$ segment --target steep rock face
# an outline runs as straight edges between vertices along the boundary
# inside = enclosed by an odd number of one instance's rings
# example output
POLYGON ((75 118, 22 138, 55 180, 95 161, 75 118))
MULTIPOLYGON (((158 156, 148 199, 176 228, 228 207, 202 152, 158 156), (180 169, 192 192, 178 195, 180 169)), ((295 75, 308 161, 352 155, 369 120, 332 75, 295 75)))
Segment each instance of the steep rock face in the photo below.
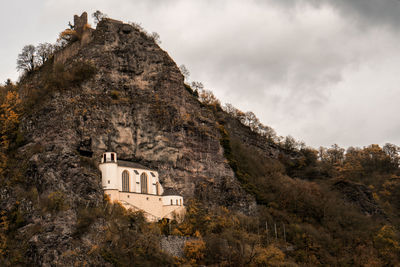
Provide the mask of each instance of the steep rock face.
MULTIPOLYGON (((33 212, 27 227, 40 221, 43 231, 35 235, 30 241, 29 253, 35 263, 47 265, 53 262, 60 264, 72 264, 64 252, 74 249, 75 253, 86 253, 92 245, 90 239, 78 245, 73 242, 72 234, 76 225, 76 207, 80 205, 96 205, 103 197, 100 173, 97 169, 101 154, 110 146, 111 150, 118 153, 119 158, 136 161, 158 170, 163 186, 176 188, 186 199, 197 198, 211 205, 223 205, 250 213, 255 207, 255 200, 243 191, 223 155, 223 150, 219 142, 220 136, 213 113, 199 103, 185 88, 182 75, 176 65, 169 56, 156 45, 153 40, 132 26, 110 19, 105 19, 99 23, 96 30, 84 33, 84 38, 54 56, 54 67, 63 64, 67 69, 72 67, 74 63, 79 61, 90 62, 97 70, 95 77, 76 88, 53 92, 48 100, 35 107, 33 112, 22 119, 22 128, 26 134, 27 144, 20 149, 21 154, 29 155, 27 180, 36 187, 39 194, 46 195, 60 191, 69 209, 61 211, 52 218, 45 219, 39 212, 33 212)), ((40 71, 33 79, 24 82, 33 87, 36 79, 40 79, 40 71)))
MULTIPOLYGON (((193 197, 200 184, 204 182, 216 186, 215 193, 223 189, 242 192, 223 156, 223 151, 219 143, 219 135, 213 114, 205 108, 185 89, 182 76, 176 65, 165 52, 160 49, 152 40, 131 26, 114 20, 107 19, 102 21, 92 34, 90 42, 79 49, 76 54, 66 60, 61 53, 54 58, 63 58, 65 66, 77 60, 91 62, 97 69, 96 78, 82 85, 78 91, 56 93, 52 100, 25 122, 29 140, 43 144, 49 152, 61 148, 53 155, 59 158, 76 156, 76 150, 86 150, 92 152, 94 161, 111 145, 111 150, 116 151, 120 158, 139 161, 159 170, 162 181, 166 187, 175 187, 186 197, 193 197), (224 183, 224 188, 217 187, 224 183)), ((252 201, 246 197, 237 196, 236 201, 226 203, 216 194, 213 203, 238 205, 246 209, 252 201)))
POLYGON ((337 190, 343 194, 346 200, 358 207, 363 213, 367 215, 384 214, 382 210, 376 202, 370 189, 368 189, 365 185, 356 183, 346 180, 338 180, 333 184, 333 188, 337 190))
MULTIPOLYGON (((266 141, 266 138, 253 131, 247 126, 241 123, 238 119, 233 117, 226 113, 221 111, 217 115, 219 120, 229 132, 231 138, 239 140, 245 145, 250 147, 266 157, 278 158, 279 154, 283 152, 275 143, 266 141)), ((293 155, 291 156, 295 157, 298 155, 293 155)))

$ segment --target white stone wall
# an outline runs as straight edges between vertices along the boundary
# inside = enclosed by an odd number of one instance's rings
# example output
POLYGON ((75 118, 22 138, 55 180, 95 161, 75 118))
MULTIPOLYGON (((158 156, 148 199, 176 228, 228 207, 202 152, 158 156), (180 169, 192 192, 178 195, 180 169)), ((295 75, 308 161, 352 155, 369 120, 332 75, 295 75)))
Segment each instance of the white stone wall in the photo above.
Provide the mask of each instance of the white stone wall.
POLYGON ((103 188, 108 190, 115 189, 122 191, 122 172, 127 171, 129 175, 129 192, 141 193, 141 184, 140 177, 142 173, 146 173, 147 177, 147 184, 148 194, 157 195, 157 184, 159 184, 159 195, 162 195, 164 190, 159 182, 158 172, 136 168, 118 166, 116 162, 117 158, 117 154, 113 152, 108 152, 103 154, 101 161, 103 162, 99 166, 102 173, 102 184, 103 188), (114 162, 110 160, 113 153, 114 155, 114 162), (106 161, 104 161, 104 154, 106 155, 106 161), (155 176, 154 178, 151 174, 151 171, 155 176), (137 174, 135 173, 135 169, 139 173, 137 174))
POLYGON ((107 153, 103 153, 101 160, 101 163, 110 162, 117 162, 117 154, 114 152, 105 152, 107 153), (104 160, 104 155, 106 156, 106 160, 104 160))
POLYGON ((172 206, 170 205, 177 206, 182 206, 183 204, 183 197, 174 195, 170 195, 172 196, 163 196, 163 205, 166 206, 172 206))
POLYGON ((99 165, 100 170, 102 173, 102 185, 104 190, 109 189, 116 189, 120 188, 118 176, 118 168, 117 163, 110 162, 108 163, 103 163, 99 165))
POLYGON ((111 201, 119 201, 127 208, 139 209, 147 213, 147 218, 153 221, 163 218, 174 218, 174 214, 178 214, 182 217, 185 212, 183 197, 174 195, 168 196, 162 196, 164 190, 159 182, 158 172, 152 170, 148 170, 128 167, 118 166, 117 161, 117 154, 113 152, 108 152, 103 155, 100 166, 99 167, 102 174, 102 184, 104 193, 108 195, 111 201), (129 192, 122 192, 122 172, 127 171, 129 175, 129 192), (142 194, 141 191, 140 177, 142 173, 146 173, 147 177, 147 182, 148 194, 142 194), (159 195, 157 195, 157 184, 159 188, 159 195), (151 171, 155 176, 154 178, 151 174, 151 171))
MULTIPOLYGON (((122 203, 127 209, 142 210, 150 216, 145 216, 151 221, 155 221, 159 220, 163 218, 175 219, 174 216, 178 216, 177 220, 178 219, 183 219, 183 215, 185 214, 185 207, 178 205, 163 205, 164 198, 168 197, 169 200, 171 198, 168 196, 162 196, 143 194, 124 192, 120 192, 117 190, 105 190, 105 194, 109 196, 111 201, 118 201, 122 203)), ((176 197, 175 195, 170 197, 176 197)))
MULTIPOLYGON (((156 184, 159 183, 158 172, 141 169, 127 167, 119 166, 117 168, 117 173, 116 177, 118 177, 117 179, 121 180, 118 184, 119 184, 118 190, 122 192, 122 174, 125 170, 129 173, 129 179, 130 189, 129 187, 130 192, 141 193, 141 190, 140 177, 142 173, 146 173, 147 177, 147 182, 148 194, 151 194, 156 195, 157 191, 156 190, 156 184), (154 177, 152 176, 150 172, 154 172, 152 173, 156 176, 154 177), (135 171, 136 170, 139 174, 136 174, 135 171)), ((159 189, 159 194, 162 195, 163 191, 161 184, 159 185, 160 191, 159 189)))

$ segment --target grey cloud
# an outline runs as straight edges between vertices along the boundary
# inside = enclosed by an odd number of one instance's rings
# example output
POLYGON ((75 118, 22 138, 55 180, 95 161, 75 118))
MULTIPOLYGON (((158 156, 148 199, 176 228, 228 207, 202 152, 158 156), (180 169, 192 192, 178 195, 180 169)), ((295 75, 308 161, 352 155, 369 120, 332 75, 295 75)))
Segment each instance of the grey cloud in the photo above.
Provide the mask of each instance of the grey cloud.
POLYGON ((299 5, 310 4, 317 8, 320 8, 324 6, 330 6, 340 11, 342 15, 352 19, 364 25, 369 25, 384 24, 392 26, 395 30, 400 25, 400 0, 285 0, 275 1, 255 0, 259 5, 265 4, 270 5, 272 4, 284 6, 285 9, 295 8, 299 5))
POLYGON ((382 23, 390 25, 395 27, 395 28, 399 26, 400 22, 400 1, 398 0, 344 0, 324 0, 326 2, 342 11, 347 15, 359 19, 364 23, 370 24, 373 23, 382 23))

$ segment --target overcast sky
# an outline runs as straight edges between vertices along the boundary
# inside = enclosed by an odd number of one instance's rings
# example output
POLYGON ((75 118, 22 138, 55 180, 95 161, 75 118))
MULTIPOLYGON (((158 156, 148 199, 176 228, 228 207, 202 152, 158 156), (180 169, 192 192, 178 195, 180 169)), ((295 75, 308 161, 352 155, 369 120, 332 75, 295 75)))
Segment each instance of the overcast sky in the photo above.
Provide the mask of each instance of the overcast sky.
POLYGON ((59 33, 73 20, 73 15, 87 11, 89 15, 98 9, 112 18, 125 21, 140 22, 147 31, 160 33, 161 47, 168 52, 178 65, 185 64, 191 73, 190 80, 203 82, 206 88, 212 90, 222 103, 230 103, 243 111, 253 111, 263 123, 274 128, 280 136, 290 135, 312 147, 329 146, 336 143, 343 147, 390 143, 400 145, 400 121, 398 117, 400 94, 400 0, 394 0, 145 0, 141 1, 129 0, 21 0, 5 1, 0 2, 0 29, 1 33, 0 52, 0 83, 9 78, 15 81, 18 76, 15 68, 17 55, 24 45, 45 42, 55 42, 59 33))

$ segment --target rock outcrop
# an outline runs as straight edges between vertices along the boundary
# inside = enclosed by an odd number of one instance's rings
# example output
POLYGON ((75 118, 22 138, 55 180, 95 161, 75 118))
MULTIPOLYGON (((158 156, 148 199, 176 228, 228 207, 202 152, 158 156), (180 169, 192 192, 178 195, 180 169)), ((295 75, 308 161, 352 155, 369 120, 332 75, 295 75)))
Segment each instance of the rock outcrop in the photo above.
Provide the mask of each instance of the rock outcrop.
MULTIPOLYGON (((223 150, 220 144, 220 135, 213 112, 199 102, 185 87, 183 76, 174 62, 150 37, 131 25, 110 19, 103 19, 94 30, 82 31, 82 38, 54 55, 52 68, 62 67, 71 71, 77 62, 86 62, 96 68, 96 74, 92 79, 67 90, 54 90, 44 101, 33 106, 32 112, 23 117, 21 128, 25 134, 26 143, 18 152, 27 156, 27 182, 35 186, 39 195, 59 194, 68 208, 47 219, 39 212, 32 212, 25 230, 40 221, 41 230, 29 240, 29 254, 34 264, 47 266, 72 264, 64 251, 72 251, 83 256, 93 245, 89 238, 78 245, 72 241, 77 219, 77 207, 81 205, 96 206, 103 198, 100 173, 97 168, 102 153, 108 148, 118 153, 121 159, 132 160, 158 170, 162 185, 175 189, 187 199, 198 198, 210 206, 222 205, 251 214, 255 207, 255 199, 244 192, 224 157, 223 150)), ((43 69, 22 81, 24 87, 34 87, 43 77, 43 69)))
MULTIPOLYGON (((46 103, 23 123, 30 144, 41 144, 46 150, 39 155, 51 154, 51 166, 45 166, 39 156, 31 158, 45 174, 49 172, 65 157, 69 165, 73 165, 74 160, 79 159, 78 151, 82 156, 91 155, 95 162, 110 144, 110 150, 116 151, 121 158, 141 162, 158 170, 164 186, 176 189, 187 198, 194 197, 196 192, 206 183, 208 188, 213 188, 208 197, 212 203, 236 206, 247 211, 252 202, 241 190, 223 156, 223 150, 219 143, 219 134, 213 113, 199 103, 185 88, 182 75, 174 62, 152 39, 130 25, 112 19, 104 19, 91 34, 90 41, 66 58, 63 51, 55 55, 55 60, 62 58, 66 66, 78 61, 90 62, 98 70, 95 78, 85 83, 73 93, 69 92, 59 92, 54 95, 50 103, 46 103), (234 202, 224 203, 225 196, 221 192, 236 194, 234 202)), ((57 166, 58 170, 67 171, 64 167, 57 166)), ((60 177, 57 172, 54 179, 60 177)), ((81 168, 77 162, 77 168, 81 168)))
POLYGON ((339 180, 333 183, 333 188, 342 193, 345 199, 360 209, 364 214, 369 215, 373 215, 377 214, 384 215, 383 211, 376 202, 370 189, 364 185, 353 182, 346 180, 339 180))

